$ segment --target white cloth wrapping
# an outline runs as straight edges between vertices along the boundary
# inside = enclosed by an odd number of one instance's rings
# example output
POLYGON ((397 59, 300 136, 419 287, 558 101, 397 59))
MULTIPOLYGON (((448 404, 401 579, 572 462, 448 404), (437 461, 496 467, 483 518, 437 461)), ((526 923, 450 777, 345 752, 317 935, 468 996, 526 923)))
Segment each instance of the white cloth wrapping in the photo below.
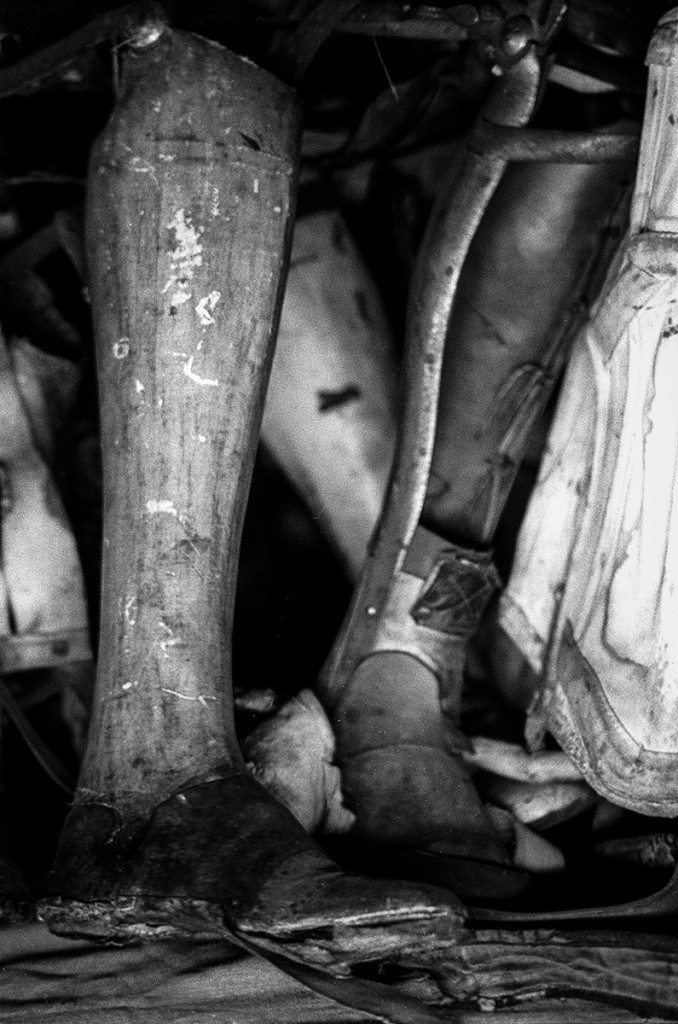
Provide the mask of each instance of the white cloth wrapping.
POLYGON ((575 344, 536 487, 522 528, 512 575, 502 599, 500 622, 542 678, 542 690, 534 714, 552 732, 592 786, 611 801, 646 814, 678 815, 678 440, 678 63, 678 11, 663 18, 650 46, 648 91, 630 229, 610 270, 601 294, 575 344))

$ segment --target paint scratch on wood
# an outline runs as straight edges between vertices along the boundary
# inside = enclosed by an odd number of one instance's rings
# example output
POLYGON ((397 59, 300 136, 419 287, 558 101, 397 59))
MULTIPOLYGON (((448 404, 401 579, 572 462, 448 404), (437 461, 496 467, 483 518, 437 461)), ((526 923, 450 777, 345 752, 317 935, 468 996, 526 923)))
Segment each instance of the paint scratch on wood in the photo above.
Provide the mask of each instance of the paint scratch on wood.
POLYGON ((218 386, 219 382, 218 379, 211 379, 202 377, 195 373, 192 368, 195 356, 190 356, 183 365, 183 374, 200 386, 218 386))

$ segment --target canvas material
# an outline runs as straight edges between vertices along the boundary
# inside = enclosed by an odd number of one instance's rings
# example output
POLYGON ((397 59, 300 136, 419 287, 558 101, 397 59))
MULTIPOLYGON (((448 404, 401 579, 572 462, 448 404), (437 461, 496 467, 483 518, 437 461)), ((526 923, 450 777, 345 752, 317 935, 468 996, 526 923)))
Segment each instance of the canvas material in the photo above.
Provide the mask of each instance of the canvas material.
POLYGON ((568 752, 590 783, 609 800, 647 814, 678 815, 678 544, 676 460, 678 445, 678 405, 675 400, 678 360, 678 133, 672 111, 678 109, 678 74, 672 65, 678 53, 675 13, 661 22, 649 52, 650 75, 630 230, 611 268, 600 296, 575 343, 534 493, 521 532, 512 576, 502 599, 501 624, 541 676, 542 688, 534 713, 568 752))

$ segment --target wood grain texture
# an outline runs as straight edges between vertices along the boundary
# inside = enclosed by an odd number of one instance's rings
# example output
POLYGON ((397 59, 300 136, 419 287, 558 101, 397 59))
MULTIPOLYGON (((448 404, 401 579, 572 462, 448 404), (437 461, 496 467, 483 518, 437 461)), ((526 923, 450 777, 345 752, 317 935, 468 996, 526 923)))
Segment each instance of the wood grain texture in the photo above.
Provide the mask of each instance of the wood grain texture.
POLYGON ((250 62, 206 40, 181 32, 167 32, 153 48, 126 57, 122 90, 112 116, 91 157, 87 209, 87 244, 100 391, 104 480, 104 549, 100 654, 94 712, 77 800, 108 800, 141 816, 187 779, 240 761, 232 725, 230 633, 241 529, 281 301, 295 196, 298 117, 294 93, 250 62))

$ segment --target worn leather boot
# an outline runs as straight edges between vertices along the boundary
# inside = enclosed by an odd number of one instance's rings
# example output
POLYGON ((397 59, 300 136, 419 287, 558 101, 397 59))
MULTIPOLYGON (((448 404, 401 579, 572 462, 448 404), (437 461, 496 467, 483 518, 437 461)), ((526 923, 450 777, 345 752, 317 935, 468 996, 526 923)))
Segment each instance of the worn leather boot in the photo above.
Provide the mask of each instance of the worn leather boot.
POLYGON ((422 878, 451 888, 462 900, 494 901, 517 896, 524 888, 525 876, 513 870, 510 853, 493 827, 475 789, 462 756, 470 745, 458 727, 466 645, 499 581, 489 556, 458 548, 420 527, 415 535, 404 564, 392 586, 375 642, 346 687, 337 692, 328 687, 320 691, 335 729, 344 800, 357 819, 352 834, 356 857, 368 857, 374 868, 384 863, 395 877, 422 878))

